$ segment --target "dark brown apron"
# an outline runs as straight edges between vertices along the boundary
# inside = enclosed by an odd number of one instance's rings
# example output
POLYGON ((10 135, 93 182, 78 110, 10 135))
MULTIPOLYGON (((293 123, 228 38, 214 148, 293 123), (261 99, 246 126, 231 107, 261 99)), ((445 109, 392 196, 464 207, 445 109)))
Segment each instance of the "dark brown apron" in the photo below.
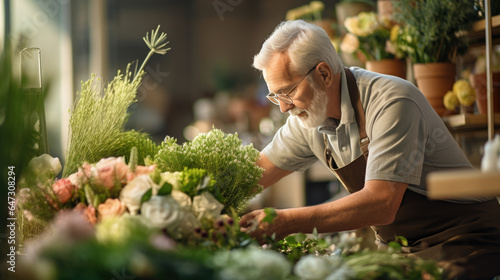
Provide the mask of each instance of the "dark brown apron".
MULTIPOLYGON (((381 226, 373 226, 377 239, 383 244, 393 241, 396 236, 404 236, 408 241, 409 246, 404 248, 405 252, 419 257, 438 260, 447 271, 449 279, 491 279, 495 276, 500 274, 500 205, 496 199, 479 203, 454 203, 437 200, 430 200, 425 196, 407 189, 402 200, 401 205, 392 224, 381 226)), ((350 98, 354 109, 359 131, 362 155, 344 167, 338 168, 327 145, 327 138, 324 134, 325 146, 325 157, 330 168, 350 194, 362 189, 364 185, 369 141, 365 129, 365 118, 354 76, 347 68, 346 75, 350 98)))

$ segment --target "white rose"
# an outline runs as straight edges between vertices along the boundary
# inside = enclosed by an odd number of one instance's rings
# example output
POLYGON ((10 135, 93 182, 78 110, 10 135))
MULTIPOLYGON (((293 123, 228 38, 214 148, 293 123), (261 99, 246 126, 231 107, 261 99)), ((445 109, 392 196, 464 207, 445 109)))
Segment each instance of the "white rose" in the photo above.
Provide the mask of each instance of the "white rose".
POLYGON ((161 180, 159 185, 161 186, 166 182, 167 182, 172 185, 173 189, 175 190, 179 190, 180 188, 180 178, 181 172, 165 172, 160 174, 161 180))
POLYGON ((334 271, 335 267, 332 267, 329 261, 322 257, 317 256, 313 255, 306 255, 299 260, 295 266, 293 272, 294 270, 295 275, 301 279, 312 280, 320 279, 324 279, 328 276, 334 271))
POLYGON ((201 228, 202 224, 201 223, 192 212, 183 211, 183 213, 182 222, 178 228, 178 231, 182 237, 188 236, 193 233, 196 228, 201 228))
POLYGON ((121 190, 120 195, 120 200, 124 203, 131 214, 137 214, 141 206, 141 200, 143 196, 148 190, 153 188, 155 184, 152 180, 149 175, 141 175, 128 182, 128 184, 121 190))
POLYGON ((202 194, 194 197, 193 200, 193 211, 200 221, 205 218, 211 219, 215 219, 220 216, 220 213, 224 207, 224 206, 213 197, 213 195, 208 192, 203 192, 202 194))
POLYGON ((192 201, 190 196, 185 193, 181 191, 176 190, 172 190, 171 196, 175 199, 182 209, 186 211, 191 211, 192 209, 192 201))
POLYGON ((143 203, 141 209, 141 215, 148 219, 151 224, 152 225, 159 228, 167 228, 171 227, 174 228, 178 227, 182 220, 183 216, 181 212, 181 208, 175 199, 171 196, 153 196, 150 200, 143 203))
POLYGON ((35 174, 42 175, 46 174, 48 173, 51 177, 58 175, 62 168, 60 161, 57 157, 55 158, 47 154, 42 154, 41 156, 35 157, 31 159, 28 165, 28 169, 35 174))
POLYGON ((285 256, 277 252, 269 250, 264 250, 250 246, 249 248, 238 249, 227 251, 220 251, 215 254, 213 260, 215 265, 221 269, 220 275, 222 279, 232 280, 261 279, 285 279, 290 274, 291 268, 291 263, 287 260, 285 256))

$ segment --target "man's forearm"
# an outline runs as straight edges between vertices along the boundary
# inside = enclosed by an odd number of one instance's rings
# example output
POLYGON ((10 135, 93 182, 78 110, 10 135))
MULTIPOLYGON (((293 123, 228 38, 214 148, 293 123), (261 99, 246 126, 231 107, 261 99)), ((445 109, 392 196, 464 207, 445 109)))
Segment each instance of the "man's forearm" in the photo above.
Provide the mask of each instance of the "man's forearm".
POLYGON ((369 186, 360 191, 332 202, 306 207, 285 209, 279 213, 288 224, 287 227, 291 234, 297 232, 310 233, 315 228, 320 232, 335 232, 356 229, 376 225, 391 224, 398 209, 407 185, 398 183, 380 181, 368 183, 369 186))

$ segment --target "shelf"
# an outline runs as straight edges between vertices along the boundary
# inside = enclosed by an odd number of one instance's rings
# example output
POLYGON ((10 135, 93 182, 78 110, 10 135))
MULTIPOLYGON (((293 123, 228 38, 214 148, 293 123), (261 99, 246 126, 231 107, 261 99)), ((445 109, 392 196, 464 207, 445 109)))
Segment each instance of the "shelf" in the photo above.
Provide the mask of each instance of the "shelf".
POLYGON ((430 173, 427 177, 427 181, 428 197, 435 199, 447 199, 468 198, 477 197, 500 196, 500 172, 483 172, 476 170, 459 171, 430 173))
MULTIPOLYGON (((443 121, 451 131, 455 132, 473 130, 483 129, 487 129, 488 120, 487 119, 487 115, 481 114, 458 114, 446 116, 442 118, 443 121)), ((500 127, 500 113, 494 114, 494 119, 495 127, 500 127)))
MULTIPOLYGON (((475 46, 484 45, 485 39, 485 20, 480 20, 473 24, 472 31, 468 34, 469 42, 470 46, 475 46)), ((491 43, 496 44, 500 43, 500 15, 492 16, 492 37, 493 39, 491 43)))

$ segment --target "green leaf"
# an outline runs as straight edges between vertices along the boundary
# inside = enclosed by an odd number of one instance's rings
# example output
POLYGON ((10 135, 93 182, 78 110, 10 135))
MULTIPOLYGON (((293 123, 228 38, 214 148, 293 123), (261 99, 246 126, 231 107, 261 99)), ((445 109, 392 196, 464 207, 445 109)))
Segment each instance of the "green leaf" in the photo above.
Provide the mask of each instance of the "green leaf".
POLYGON ((293 245, 297 244, 297 240, 295 239, 295 235, 290 235, 284 238, 284 239, 288 245, 293 245))
POLYGON ((307 236, 303 233, 297 233, 295 236, 295 240, 299 243, 300 243, 304 242, 307 238, 307 236))
POLYGON ((262 220, 262 222, 266 222, 272 224, 275 217, 276 219, 277 215, 275 209, 269 207, 264 209, 264 213, 267 215, 262 220))
POLYGON ((312 233, 314 237, 314 239, 318 239, 318 234, 317 229, 315 226, 312 233))
POLYGON ((401 245, 401 244, 395 241, 392 241, 388 243, 389 248, 391 248, 397 251, 400 251, 402 246, 401 245))
POLYGON ((396 236, 396 237, 395 241, 400 243, 403 246, 408 246, 408 242, 406 238, 403 236, 396 236))
POLYGON ((173 187, 170 183, 166 182, 165 182, 161 188, 158 191, 157 195, 159 196, 163 196, 170 195, 173 189, 173 187))
POLYGON ((159 170, 157 169, 155 169, 150 175, 150 177, 155 184, 159 184, 161 181, 161 175, 159 170))
POLYGON ((141 204, 151 199, 152 195, 152 189, 150 189, 144 193, 141 199, 141 204))
POLYGON ((136 168, 138 164, 138 153, 137 146, 136 148, 135 146, 131 148, 130 154, 129 165, 129 169, 133 172, 135 172, 136 168))

